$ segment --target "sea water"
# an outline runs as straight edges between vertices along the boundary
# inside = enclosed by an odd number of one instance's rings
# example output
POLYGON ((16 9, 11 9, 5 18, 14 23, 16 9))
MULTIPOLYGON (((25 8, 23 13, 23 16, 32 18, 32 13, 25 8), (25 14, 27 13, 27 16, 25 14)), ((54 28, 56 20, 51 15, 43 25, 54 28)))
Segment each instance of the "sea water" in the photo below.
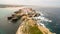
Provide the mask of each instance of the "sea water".
MULTIPOLYGON (((44 16, 43 17, 47 18, 51 20, 53 21, 51 22, 42 21, 43 24, 52 32, 57 33, 55 34, 60 34, 60 8, 39 8, 37 12, 41 11, 42 12, 44 16)), ((14 14, 15 9, 13 10, 12 11, 10 7, 10 9, 6 8, 0 8, 0 34, 15 34, 17 30, 20 23, 20 21, 19 21, 16 23, 11 23, 8 19, 7 21, 7 17, 12 15, 13 14, 14 14)))
POLYGON ((8 8, 0 8, 0 34, 15 34, 18 28, 19 23, 20 24, 19 20, 17 23, 11 23, 8 19, 7 21, 7 17, 12 16, 10 15, 14 14, 14 10, 15 12, 14 8, 12 11, 10 7, 10 9, 8 8))
POLYGON ((49 30, 57 34, 60 34, 60 8, 40 8, 39 11, 43 12, 44 16, 45 17, 53 21, 51 22, 43 22, 47 28, 51 29, 49 30))

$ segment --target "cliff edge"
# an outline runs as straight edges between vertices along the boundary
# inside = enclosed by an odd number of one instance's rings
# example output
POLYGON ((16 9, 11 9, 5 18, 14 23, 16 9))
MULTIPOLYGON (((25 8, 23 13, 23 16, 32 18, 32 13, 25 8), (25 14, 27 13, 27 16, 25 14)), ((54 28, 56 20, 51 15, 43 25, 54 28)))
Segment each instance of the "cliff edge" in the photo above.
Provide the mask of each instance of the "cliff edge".
MULTIPOLYGON (((26 13, 26 14, 23 15, 20 21, 22 21, 21 25, 19 27, 17 31, 16 34, 52 34, 52 32, 50 32, 48 28, 44 27, 37 24, 37 21, 31 18, 34 17, 34 14, 36 16, 36 12, 34 12, 32 11, 32 9, 28 9, 26 10, 26 9, 23 9, 23 11, 30 11, 30 12, 28 12, 28 14, 25 12, 24 13, 26 13), (29 14, 31 12, 31 14, 29 14), (33 14, 32 13, 33 12, 33 14), (31 12, 32 11, 32 12, 31 12), (32 14, 32 15, 31 14, 32 14)), ((23 13, 23 12, 22 13, 23 13)), ((21 14, 21 13, 20 13, 21 14)))

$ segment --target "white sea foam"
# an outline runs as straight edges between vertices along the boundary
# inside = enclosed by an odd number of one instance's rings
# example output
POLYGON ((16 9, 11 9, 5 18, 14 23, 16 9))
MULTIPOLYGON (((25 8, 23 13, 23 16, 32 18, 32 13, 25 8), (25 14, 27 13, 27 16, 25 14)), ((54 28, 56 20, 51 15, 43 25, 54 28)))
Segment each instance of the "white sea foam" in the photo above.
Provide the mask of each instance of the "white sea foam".
POLYGON ((38 23, 37 24, 42 26, 45 27, 46 27, 44 23, 41 23, 41 21, 50 22, 52 22, 52 20, 50 20, 47 18, 43 17, 44 15, 44 14, 40 12, 41 15, 37 17, 33 17, 33 19, 37 20, 38 23))
POLYGON ((39 25, 43 27, 47 27, 42 23, 36 23, 39 25))
POLYGON ((47 18, 39 16, 40 17, 33 17, 33 19, 38 20, 47 21, 48 22, 52 22, 52 20, 50 20, 47 18))

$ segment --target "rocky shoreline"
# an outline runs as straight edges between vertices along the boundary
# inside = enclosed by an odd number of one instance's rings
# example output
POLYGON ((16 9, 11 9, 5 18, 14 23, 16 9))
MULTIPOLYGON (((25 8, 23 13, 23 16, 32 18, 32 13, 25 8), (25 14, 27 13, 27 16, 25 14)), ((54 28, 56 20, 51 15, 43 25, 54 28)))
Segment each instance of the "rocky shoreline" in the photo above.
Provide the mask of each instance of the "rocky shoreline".
POLYGON ((22 22, 17 31, 16 34, 52 34, 52 32, 50 32, 48 28, 41 26, 37 24, 37 20, 33 18, 36 17, 40 16, 40 14, 39 13, 35 13, 37 12, 31 8, 21 8, 23 9, 18 9, 20 10, 13 13, 16 13, 11 15, 13 16, 8 17, 8 21, 9 20, 14 23, 18 21, 18 20, 22 21, 22 22))

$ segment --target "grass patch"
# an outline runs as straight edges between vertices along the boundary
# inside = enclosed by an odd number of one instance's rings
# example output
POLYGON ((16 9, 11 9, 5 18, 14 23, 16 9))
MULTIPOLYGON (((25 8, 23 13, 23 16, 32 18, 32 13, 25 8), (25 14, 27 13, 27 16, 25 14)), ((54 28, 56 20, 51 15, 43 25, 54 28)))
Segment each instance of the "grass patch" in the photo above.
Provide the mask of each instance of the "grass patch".
POLYGON ((29 26, 29 31, 28 29, 29 33, 30 34, 43 34, 38 28, 37 26, 31 27, 33 26, 29 26))

